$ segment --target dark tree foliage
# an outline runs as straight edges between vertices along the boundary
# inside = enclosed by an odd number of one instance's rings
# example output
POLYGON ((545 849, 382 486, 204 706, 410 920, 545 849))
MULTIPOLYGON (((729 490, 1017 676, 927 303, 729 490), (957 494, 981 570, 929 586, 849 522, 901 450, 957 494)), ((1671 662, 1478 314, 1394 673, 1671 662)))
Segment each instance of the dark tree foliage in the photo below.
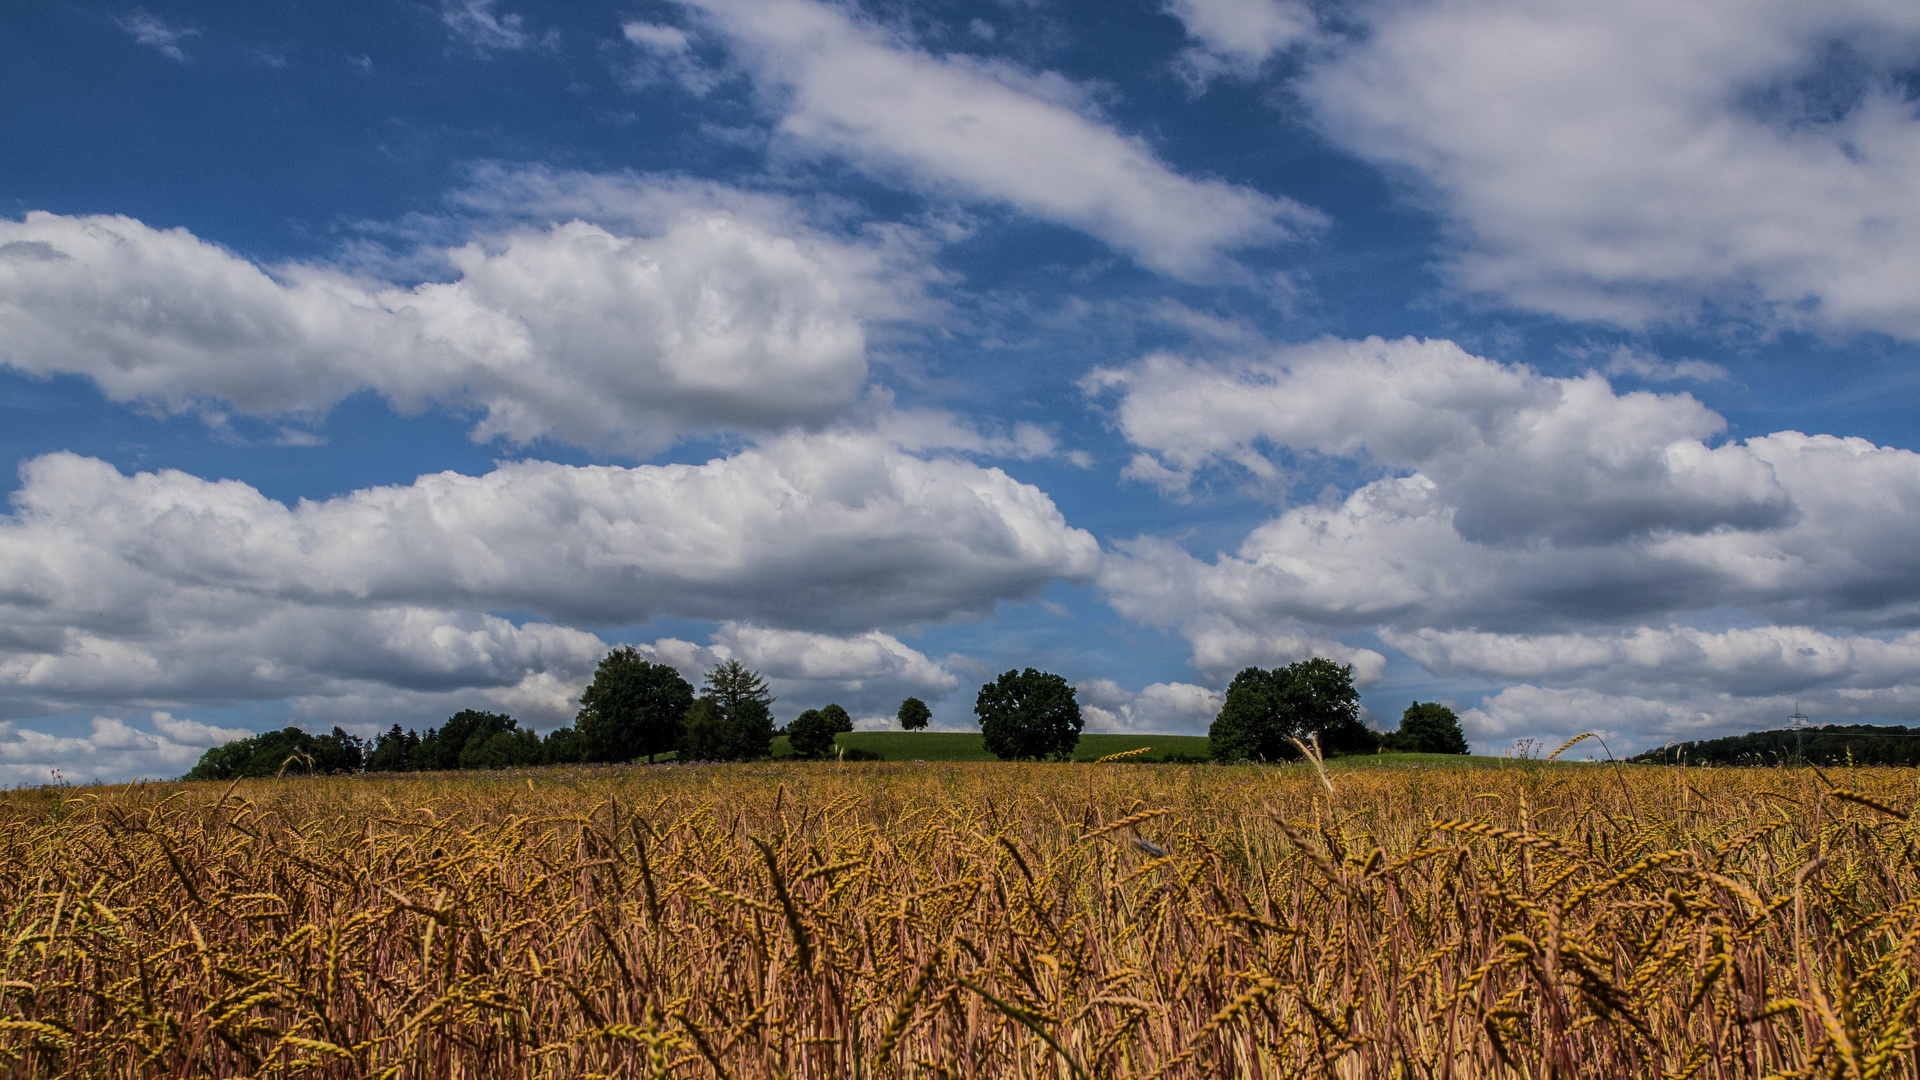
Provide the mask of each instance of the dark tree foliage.
POLYGON ((1301 755, 1291 740, 1318 737, 1321 752, 1328 755, 1368 752, 1375 748, 1377 738, 1359 719, 1359 698, 1352 682, 1352 667, 1318 657, 1270 670, 1246 667, 1230 682, 1223 707, 1208 731, 1215 760, 1226 762, 1249 760, 1284 761, 1301 755))
POLYGON ((1647 763, 1770 766, 1795 763, 1797 754, 1803 753, 1805 763, 1822 766, 1869 765, 1920 765, 1920 728, 1874 725, 1827 725, 1800 730, 1778 729, 1719 739, 1678 743, 1646 751, 1628 760, 1647 763))
POLYGON ((571 727, 561 727, 549 733, 543 738, 541 746, 541 762, 548 765, 577 763, 587 761, 588 747, 584 738, 571 727))
MULTIPOLYGON (((707 673, 700 700, 712 705, 714 731, 694 741, 691 728, 696 716, 690 711, 685 715, 688 727, 685 756, 696 760, 750 760, 768 756, 774 732, 771 708, 774 699, 762 678, 737 660, 730 660, 707 673)), ((710 722, 704 713, 700 717, 702 723, 710 722)))
POLYGON ((598 665, 592 682, 582 696, 574 731, 584 741, 589 761, 628 762, 644 755, 651 763, 656 755, 680 749, 686 714, 694 699, 693 688, 672 666, 650 662, 631 646, 611 651, 598 665))
POLYGON ((199 762, 185 777, 190 780, 231 780, 237 778, 309 773, 350 773, 360 771, 365 760, 366 744, 337 726, 326 735, 314 736, 296 727, 291 727, 231 742, 207 750, 199 762))
POLYGON ((728 742, 725 722, 716 703, 711 699, 704 696, 695 700, 685 715, 681 760, 709 761, 724 760, 728 751, 728 742))
POLYGON ((841 706, 837 704, 830 704, 820 710, 828 729, 831 734, 851 733, 854 729, 850 714, 841 706))
POLYGON ((517 730, 517 722, 509 715, 467 709, 454 714, 439 728, 430 729, 410 755, 413 768, 418 771, 435 771, 484 766, 461 764, 469 742, 483 743, 497 735, 517 730))
POLYGON ((1381 749, 1391 751, 1415 753, 1468 754, 1469 747, 1456 715, 1449 707, 1436 703, 1421 703, 1415 700, 1404 712, 1398 730, 1383 735, 1380 740, 1381 749))
POLYGON ((495 769, 539 765, 542 760, 541 740, 534 731, 516 728, 469 739, 463 747, 458 763, 460 769, 495 769))
POLYGON ((771 755, 771 744, 774 734, 774 726, 770 709, 766 703, 751 699, 738 703, 725 717, 726 744, 723 760, 753 760, 771 755))
POLYGON ((421 739, 415 731, 403 731, 398 724, 393 724, 389 730, 378 737, 372 751, 368 756, 364 767, 367 772, 397 772, 410 770, 413 753, 421 739))
POLYGON ((309 751, 314 762, 312 771, 329 774, 359 772, 363 767, 367 746, 364 741, 345 732, 342 728, 335 726, 329 733, 313 738, 313 745, 309 751))
POLYGON ((834 732, 830 729, 828 719, 821 710, 809 709, 802 712, 787 727, 789 743, 795 755, 802 758, 815 759, 827 756, 834 748, 834 732))
POLYGON ((288 773, 337 773, 464 769, 494 769, 583 761, 584 743, 572 728, 560 728, 543 739, 532 730, 520 728, 511 716, 465 709, 423 736, 395 725, 369 744, 336 728, 328 735, 312 736, 294 727, 210 748, 187 778, 220 780, 278 774, 284 762, 288 773))
POLYGON ((975 710, 982 730, 986 749, 1002 760, 1066 758, 1076 747, 1083 724, 1073 688, 1060 676, 1028 668, 1018 672, 1010 670, 979 689, 975 710))
POLYGON ((901 703, 897 714, 897 718, 903 730, 912 731, 926 729, 932 715, 928 705, 916 697, 909 697, 901 703))

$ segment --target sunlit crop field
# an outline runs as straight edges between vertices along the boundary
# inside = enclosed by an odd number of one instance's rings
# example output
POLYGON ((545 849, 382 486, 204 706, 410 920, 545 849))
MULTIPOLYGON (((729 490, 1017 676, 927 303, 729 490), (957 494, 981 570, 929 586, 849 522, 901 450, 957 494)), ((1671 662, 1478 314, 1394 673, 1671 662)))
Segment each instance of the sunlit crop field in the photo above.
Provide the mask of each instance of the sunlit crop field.
POLYGON ((1915 771, 1717 771, 1591 766, 1334 770, 1329 785, 1312 768, 1054 764, 766 764, 309 780, 9 792, 0 798, 0 905, 6 920, 0 1053, 13 1075, 428 1077, 1670 1076, 1920 1077, 1920 827, 1906 820, 1920 794, 1915 771))

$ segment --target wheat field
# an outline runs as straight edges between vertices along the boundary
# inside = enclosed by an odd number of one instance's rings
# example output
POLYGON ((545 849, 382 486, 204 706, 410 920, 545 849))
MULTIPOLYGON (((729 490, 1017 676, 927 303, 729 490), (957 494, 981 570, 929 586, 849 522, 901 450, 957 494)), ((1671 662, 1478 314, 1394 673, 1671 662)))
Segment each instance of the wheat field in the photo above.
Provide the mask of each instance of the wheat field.
POLYGON ((0 1059, 14 1076, 427 1077, 1920 1077, 1920 843, 1914 770, 1713 770, 1591 766, 1334 770, 1289 766, 768 764, 315 779, 15 791, 0 796, 0 907, 6 921, 0 1059))

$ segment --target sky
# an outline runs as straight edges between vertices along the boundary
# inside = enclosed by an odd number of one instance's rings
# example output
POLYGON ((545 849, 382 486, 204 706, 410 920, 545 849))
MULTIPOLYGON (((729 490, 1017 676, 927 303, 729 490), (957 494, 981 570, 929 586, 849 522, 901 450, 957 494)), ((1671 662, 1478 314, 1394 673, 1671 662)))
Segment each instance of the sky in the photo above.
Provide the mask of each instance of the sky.
POLYGON ((833 700, 880 728, 908 694, 932 703, 936 729, 970 729, 977 687, 1007 668, 1044 668, 1075 684, 1089 731, 1204 733, 1234 672, 1323 656, 1351 665, 1370 723, 1389 730, 1413 700, 1450 704, 1479 753, 1597 731, 1615 754, 1786 722, 1917 722, 1920 681, 1920 6, 1883 0, 1629 0, 1579 5, 1539 0, 985 0, 971 4, 749 0, 42 3, 0 9, 0 454, 12 469, 0 521, 0 784, 178 776, 215 743, 290 724, 369 735, 481 707, 545 732, 568 722, 600 656, 627 643, 689 676, 738 658, 769 678, 778 721, 833 700))

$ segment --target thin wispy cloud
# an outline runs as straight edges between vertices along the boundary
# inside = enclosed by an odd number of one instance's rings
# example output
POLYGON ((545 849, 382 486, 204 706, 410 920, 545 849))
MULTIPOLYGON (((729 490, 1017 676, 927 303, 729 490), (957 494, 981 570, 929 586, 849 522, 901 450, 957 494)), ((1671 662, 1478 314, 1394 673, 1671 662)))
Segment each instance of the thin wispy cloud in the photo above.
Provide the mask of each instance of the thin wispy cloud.
POLYGON ((189 63, 191 58, 182 46, 186 41, 201 34, 197 29, 171 25, 144 9, 137 8, 117 20, 122 29, 133 37, 136 42, 182 64, 189 63))

